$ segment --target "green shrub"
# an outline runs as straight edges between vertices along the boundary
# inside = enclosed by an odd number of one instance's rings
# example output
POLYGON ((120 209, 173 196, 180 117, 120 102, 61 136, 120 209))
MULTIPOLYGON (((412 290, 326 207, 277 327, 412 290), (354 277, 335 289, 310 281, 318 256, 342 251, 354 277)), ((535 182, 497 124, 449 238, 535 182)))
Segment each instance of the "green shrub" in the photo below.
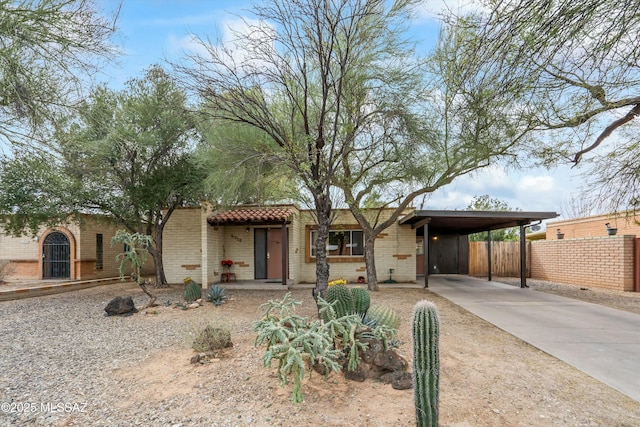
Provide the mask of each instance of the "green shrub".
POLYGON ((231 334, 229 329, 225 327, 211 325, 207 325, 198 333, 192 343, 192 348, 197 352, 213 352, 233 346, 231 339, 231 334))

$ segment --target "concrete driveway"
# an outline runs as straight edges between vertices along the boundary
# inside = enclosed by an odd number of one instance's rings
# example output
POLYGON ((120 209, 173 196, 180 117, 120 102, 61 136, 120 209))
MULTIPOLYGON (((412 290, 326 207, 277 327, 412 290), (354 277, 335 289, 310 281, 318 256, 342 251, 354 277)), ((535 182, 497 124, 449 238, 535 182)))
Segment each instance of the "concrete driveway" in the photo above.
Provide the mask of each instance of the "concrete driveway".
POLYGON ((429 277, 429 289, 494 325, 567 363, 640 402, 640 315, 529 289, 524 289, 497 282, 456 275, 437 275, 429 277))

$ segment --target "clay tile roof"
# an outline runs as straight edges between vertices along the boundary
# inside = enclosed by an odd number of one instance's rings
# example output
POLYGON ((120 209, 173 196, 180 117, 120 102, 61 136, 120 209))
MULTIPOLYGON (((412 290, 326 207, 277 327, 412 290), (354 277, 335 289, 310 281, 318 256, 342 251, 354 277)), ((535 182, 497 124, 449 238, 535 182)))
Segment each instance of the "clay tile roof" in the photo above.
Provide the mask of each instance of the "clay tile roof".
POLYGON ((254 223, 279 223, 288 222, 291 216, 296 211, 291 207, 269 207, 267 208, 242 208, 231 210, 218 212, 212 215, 207 218, 208 223, 212 225, 237 224, 254 223))

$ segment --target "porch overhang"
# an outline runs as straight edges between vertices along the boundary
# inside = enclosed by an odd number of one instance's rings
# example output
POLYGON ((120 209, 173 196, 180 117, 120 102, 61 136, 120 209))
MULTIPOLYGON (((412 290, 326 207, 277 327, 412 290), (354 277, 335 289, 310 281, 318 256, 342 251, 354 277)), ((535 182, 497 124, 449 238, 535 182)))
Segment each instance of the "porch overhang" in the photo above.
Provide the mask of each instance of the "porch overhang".
POLYGON ((254 226, 259 225, 275 225, 290 224, 296 211, 295 207, 289 206, 278 206, 276 207, 245 207, 217 212, 211 215, 207 218, 207 222, 213 226, 229 225, 246 226, 250 225, 254 226))

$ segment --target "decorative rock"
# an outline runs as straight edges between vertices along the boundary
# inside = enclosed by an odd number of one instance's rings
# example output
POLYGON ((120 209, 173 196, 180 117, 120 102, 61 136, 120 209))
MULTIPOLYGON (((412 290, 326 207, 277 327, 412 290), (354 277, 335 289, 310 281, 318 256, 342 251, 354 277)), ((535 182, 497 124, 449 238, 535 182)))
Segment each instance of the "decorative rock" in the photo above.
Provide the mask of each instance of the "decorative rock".
MULTIPOLYGON (((361 339, 362 342, 367 344, 367 350, 360 352, 361 361, 358 367, 353 371, 348 371, 347 366, 348 361, 346 359, 342 362, 343 368, 343 374, 346 379, 361 382, 367 379, 379 379, 386 374, 398 372, 402 373, 406 371, 408 367, 408 362, 393 349, 385 350, 382 341, 372 338, 361 339)), ((411 382, 411 376, 408 381, 411 382)))
POLYGON ((390 349, 377 353, 374 359, 375 366, 378 366, 384 370, 393 372, 398 371, 406 371, 408 367, 408 362, 402 357, 392 349, 390 349))
POLYGON ((186 308, 190 309, 193 309, 201 307, 200 306, 200 304, 196 302, 195 302, 191 304, 186 308))
POLYGON ((128 316, 138 311, 135 307, 133 300, 131 296, 123 297, 118 296, 112 299, 107 305, 104 310, 105 310, 107 316, 122 315, 128 316))
POLYGON ((364 370, 361 362, 361 365, 356 368, 355 370, 351 371, 350 371, 345 367, 343 370, 343 374, 345 378, 346 379, 358 382, 364 382, 367 377, 367 373, 365 369, 364 370))
POLYGON ((403 371, 396 371, 385 374, 380 377, 380 381, 386 384, 391 384, 394 389, 401 390, 409 389, 413 388, 412 376, 409 372, 403 371))

